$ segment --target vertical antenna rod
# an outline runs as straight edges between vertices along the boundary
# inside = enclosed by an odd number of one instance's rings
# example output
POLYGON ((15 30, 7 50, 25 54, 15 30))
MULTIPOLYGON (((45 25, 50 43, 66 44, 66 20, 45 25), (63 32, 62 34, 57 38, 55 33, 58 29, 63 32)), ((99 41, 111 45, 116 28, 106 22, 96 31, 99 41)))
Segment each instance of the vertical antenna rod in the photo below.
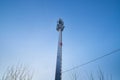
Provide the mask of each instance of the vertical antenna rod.
POLYGON ((55 76, 55 80, 62 80, 62 32, 64 28, 64 21, 63 23, 62 19, 59 19, 57 23, 57 25, 56 29, 59 33, 59 37, 58 44, 57 56, 56 69, 55 76))

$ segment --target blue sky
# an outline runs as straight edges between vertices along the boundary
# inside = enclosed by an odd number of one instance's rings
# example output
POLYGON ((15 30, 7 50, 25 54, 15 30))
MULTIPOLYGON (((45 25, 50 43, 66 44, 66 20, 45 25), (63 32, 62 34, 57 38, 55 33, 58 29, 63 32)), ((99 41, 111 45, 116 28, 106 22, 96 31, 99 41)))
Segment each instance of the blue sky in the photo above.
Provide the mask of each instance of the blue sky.
MULTIPOLYGON (((0 69, 1 73, 0 74, 1 76, 7 67, 12 65, 23 64, 27 66, 31 67, 34 72, 34 80, 50 80, 54 79, 56 59, 58 37, 58 33, 56 30, 57 19, 61 18, 63 19, 65 23, 65 28, 63 32, 63 71, 71 68, 77 65, 81 64, 97 57, 103 55, 112 51, 120 48, 120 1, 118 0, 50 0, 14 0, 0 0, 0 69)), ((76 72, 80 72, 80 76, 84 76, 85 72, 89 73, 91 72, 95 73, 98 69, 99 65, 103 71, 107 74, 112 74, 113 78, 113 80, 120 80, 120 75, 119 77, 120 71, 120 52, 117 53, 109 56, 105 58, 90 64, 83 67, 70 72, 66 73, 63 74, 63 80, 70 78, 72 74, 76 72)))

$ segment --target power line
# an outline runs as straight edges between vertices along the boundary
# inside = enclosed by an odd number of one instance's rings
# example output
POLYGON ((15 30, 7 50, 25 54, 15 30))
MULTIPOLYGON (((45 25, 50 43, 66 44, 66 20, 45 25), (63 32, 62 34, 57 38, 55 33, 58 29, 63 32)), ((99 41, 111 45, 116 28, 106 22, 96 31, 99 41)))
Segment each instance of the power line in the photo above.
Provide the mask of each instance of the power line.
POLYGON ((78 68, 86 65, 90 63, 94 62, 103 58, 110 55, 120 51, 120 49, 117 49, 111 52, 101 56, 91 60, 82 64, 76 66, 70 69, 64 71, 61 73, 65 73, 78 68))

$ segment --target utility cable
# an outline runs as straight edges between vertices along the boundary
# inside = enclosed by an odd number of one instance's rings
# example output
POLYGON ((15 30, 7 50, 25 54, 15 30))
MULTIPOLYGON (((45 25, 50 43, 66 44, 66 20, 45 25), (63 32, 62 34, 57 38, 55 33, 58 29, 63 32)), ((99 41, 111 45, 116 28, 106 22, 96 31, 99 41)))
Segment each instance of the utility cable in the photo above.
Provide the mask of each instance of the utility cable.
POLYGON ((110 55, 120 51, 120 49, 117 49, 113 51, 101 56, 91 60, 82 64, 76 66, 70 69, 64 71, 61 73, 65 73, 78 68, 81 67, 82 67, 93 62, 94 62, 103 58, 110 55))

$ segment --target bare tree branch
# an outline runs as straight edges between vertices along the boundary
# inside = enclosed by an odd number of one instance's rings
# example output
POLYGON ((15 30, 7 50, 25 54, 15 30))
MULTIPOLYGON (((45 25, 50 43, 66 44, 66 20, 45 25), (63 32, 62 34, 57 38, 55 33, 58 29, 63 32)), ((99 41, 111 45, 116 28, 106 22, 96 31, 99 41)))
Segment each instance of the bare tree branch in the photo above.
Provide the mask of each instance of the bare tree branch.
POLYGON ((32 80, 33 76, 33 74, 32 76, 30 72, 26 67, 20 66, 21 67, 17 67, 11 66, 13 67, 9 67, 2 77, 1 79, 4 80, 32 80))

